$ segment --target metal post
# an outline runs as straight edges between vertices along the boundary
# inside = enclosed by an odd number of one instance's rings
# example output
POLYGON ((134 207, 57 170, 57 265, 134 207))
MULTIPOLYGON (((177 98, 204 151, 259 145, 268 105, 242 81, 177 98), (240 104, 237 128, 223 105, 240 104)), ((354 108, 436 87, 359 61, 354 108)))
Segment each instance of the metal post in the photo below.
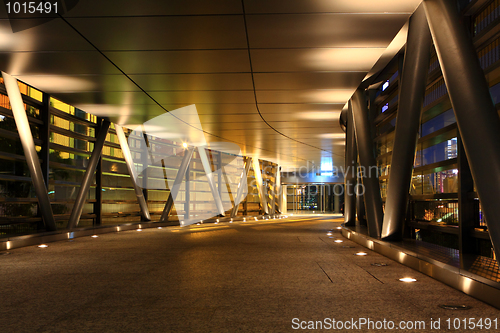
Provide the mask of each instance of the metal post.
POLYGON ((231 217, 233 217, 237 216, 238 211, 239 207, 239 203, 244 190, 247 188, 247 180, 248 172, 250 168, 251 164, 251 158, 247 156, 245 163, 244 171, 242 172, 238 186, 236 196, 234 199, 234 205, 231 213, 231 217))
POLYGON ((162 213, 159 221, 162 222, 168 221, 169 215, 173 207, 174 202, 178 194, 180 187, 185 176, 192 157, 194 152, 194 147, 189 147, 191 148, 186 149, 183 158, 172 187, 166 204, 162 213))
POLYGON ((276 177, 275 175, 275 180, 273 183, 270 195, 271 195, 270 213, 271 214, 275 214, 276 210, 275 204, 276 202, 276 177))
POLYGON ((93 180, 97 165, 101 157, 102 149, 103 148, 110 124, 109 120, 103 119, 97 135, 96 141, 90 158, 76 199, 69 219, 67 228, 70 229, 77 227, 85 204, 85 198, 88 194, 91 184, 93 180))
POLYGON ((17 79, 3 72, 2 75, 12 109, 12 111, 26 160, 38 201, 39 208, 47 231, 56 231, 57 229, 44 178, 44 174, 42 170, 36 150, 33 138, 21 95, 18 84, 17 79))
POLYGON ((277 203, 277 211, 278 213, 282 213, 282 194, 281 175, 281 168, 282 167, 278 166, 276 168, 276 174, 275 178, 276 182, 275 187, 275 194, 277 197, 278 198, 277 203))
MULTIPOLYGON (((50 95, 43 93, 42 102, 42 106, 40 109, 40 114, 43 125, 39 127, 39 139, 42 140, 41 149, 39 153, 39 156, 41 160, 41 168, 44 182, 48 192, 49 190, 49 184, 50 162, 50 125, 50 95)), ((38 229, 43 229, 44 227, 43 218, 42 213, 38 205, 37 216, 42 217, 42 221, 38 225, 38 229)))
POLYGON ((367 216, 368 231, 371 237, 380 237, 383 215, 382 205, 378 175, 378 169, 375 158, 373 143, 366 100, 363 90, 357 89, 352 98, 352 110, 358 150, 360 165, 363 172, 362 179, 365 192, 365 208, 367 216))
POLYGON ((95 179, 96 186, 95 187, 95 198, 96 202, 94 204, 94 215, 96 216, 94 220, 94 225, 98 226, 102 224, 102 202, 103 198, 102 175, 102 159, 100 159, 98 163, 96 168, 95 179))
MULTIPOLYGON (((363 193, 357 193, 356 200, 356 207, 357 225, 361 226, 365 226, 367 225, 366 220, 365 201, 364 203, 365 198, 363 193)), ((361 177, 357 177, 357 183, 360 184, 362 183, 361 177)))
POLYGON ((346 226, 354 226, 356 221, 356 193, 355 195, 356 180, 355 176, 356 172, 357 148, 352 109, 352 103, 349 99, 348 103, 347 116, 346 141, 345 164, 344 175, 345 183, 344 200, 345 204, 344 209, 344 220, 346 226))
POLYGON ((150 221, 151 219, 147 204, 145 199, 141 187, 137 183, 138 179, 138 175, 135 166, 125 134, 121 126, 115 124, 115 128, 116 132, 119 142, 129 173, 136 195, 144 220, 150 221))
POLYGON ((475 201, 471 195, 474 191, 474 183, 461 139, 459 134, 457 138, 458 179, 458 187, 459 234, 460 268, 463 269, 469 269, 477 256, 478 252, 476 239, 471 234, 476 226, 475 223, 479 216, 476 216, 475 201))
POLYGON ((213 175, 211 164, 208 158, 205 148, 198 146, 198 150, 200 157, 210 189, 216 205, 218 212, 220 216, 224 216, 225 214, 221 198, 217 189, 214 178, 214 173, 213 175))
POLYGON ((190 216, 190 168, 188 164, 185 175, 185 193, 184 212, 184 218, 185 220, 189 220, 190 216))
POLYGON ((497 201, 500 196, 500 119, 491 98, 487 82, 480 66, 476 51, 469 36, 460 22, 460 17, 454 1, 434 0, 425 0, 424 6, 439 60, 465 150, 481 204, 487 221, 489 234, 498 260, 500 260, 500 206, 497 201))
MULTIPOLYGON (((103 198, 102 175, 102 160, 100 158, 96 168, 95 177, 95 184, 96 182, 95 191, 95 198, 96 202, 94 204, 94 215, 96 216, 94 220, 94 226, 98 226, 102 224, 102 202, 103 198)), ((96 123, 98 127, 97 128, 101 126, 103 118, 98 117, 96 123)), ((97 134, 97 129, 95 133, 97 134)))
POLYGON ((420 5, 409 20, 409 29, 399 95, 399 107, 397 117, 390 175, 389 179, 382 233, 382 238, 388 240, 398 240, 402 238, 403 225, 406 215, 414 161, 421 115, 429 66, 429 52, 431 44, 431 37, 424 10, 423 5, 420 5))
POLYGON ((260 201, 262 208, 264 214, 268 215, 269 213, 267 202, 266 194, 264 193, 263 180, 260 168, 259 159, 257 158, 252 158, 252 162, 255 178, 256 181, 259 194, 260 201))

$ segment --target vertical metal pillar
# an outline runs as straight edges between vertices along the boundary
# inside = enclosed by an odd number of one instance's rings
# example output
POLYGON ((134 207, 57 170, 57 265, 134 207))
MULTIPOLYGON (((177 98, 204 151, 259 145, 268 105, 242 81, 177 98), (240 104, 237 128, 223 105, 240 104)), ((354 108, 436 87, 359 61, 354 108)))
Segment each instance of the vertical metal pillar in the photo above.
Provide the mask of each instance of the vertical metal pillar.
POLYGON ((188 169, 190 162, 194 152, 194 147, 191 147, 185 150, 183 158, 172 187, 166 204, 162 213, 159 221, 162 222, 168 221, 169 215, 173 207, 174 202, 178 194, 180 187, 188 169))
POLYGON ((261 204, 263 211, 264 214, 268 215, 269 213, 267 202, 266 194, 264 192, 263 180, 260 167, 259 159, 257 158, 252 158, 252 163, 256 182, 259 194, 259 196, 261 204))
POLYGON ((277 171, 276 172, 275 181, 276 179, 275 188, 275 194, 277 197, 277 212, 280 213, 282 212, 282 194, 281 175, 281 168, 282 167, 278 166, 276 168, 277 171))
POLYGON ((233 217, 237 216, 240 200, 241 202, 241 197, 246 187, 247 189, 247 182, 248 172, 250 168, 251 164, 251 158, 247 157, 245 162, 244 171, 242 172, 238 186, 236 195, 234 199, 234 205, 231 213, 231 217, 233 217))
POLYGON ((26 160, 38 201, 39 208, 47 231, 56 231, 57 229, 44 178, 44 174, 41 167, 35 146, 29 123, 24 106, 17 79, 3 72, 2 75, 10 102, 14 118, 26 160))
POLYGON ((340 196, 335 194, 333 191, 334 199, 334 212, 338 214, 340 213, 340 196))
MULTIPOLYGON (((41 149, 39 153, 39 156, 41 160, 41 168, 44 181, 47 191, 50 191, 49 186, 50 160, 50 125, 50 95, 43 93, 42 102, 42 106, 40 109, 40 114, 43 125, 39 127, 39 139, 42 140, 41 149)), ((43 221, 43 216, 40 208, 38 205, 37 210, 37 215, 42 218, 42 221, 38 225, 38 229, 43 229, 44 225, 43 221)))
POLYGON ((121 126, 115 124, 115 128, 116 132, 123 155, 129 172, 140 208, 144 219, 150 221, 151 219, 148 207, 143 194, 141 187, 137 183, 138 179, 138 175, 135 166, 125 134, 121 126))
POLYGON ((490 96, 488 84, 480 65, 476 51, 469 36, 461 24, 458 10, 454 1, 436 0, 424 0, 424 6, 445 82, 447 87, 459 130, 480 201, 487 221, 489 234, 498 260, 500 260, 500 206, 497 201, 500 196, 500 119, 490 96))
POLYGON ((460 135, 459 132, 457 136, 458 183, 459 236, 460 269, 469 269, 478 254, 477 244, 476 240, 471 234, 476 226, 475 223, 479 216, 476 216, 475 201, 471 196, 474 191, 474 183, 460 135))
POLYGON ((200 157, 208 182, 209 186, 217 208, 217 210, 220 216, 224 216, 225 214, 221 198, 217 189, 214 178, 214 173, 213 175, 211 164, 208 158, 205 148, 198 146, 198 150, 200 157))
MULTIPOLYGON (((357 225, 363 226, 367 226, 366 219, 366 214, 364 200, 365 200, 364 193, 357 193, 356 200, 356 207, 357 225)), ((361 177, 357 177, 357 182, 358 184, 362 184, 362 182, 361 177)))
POLYGON ((102 159, 100 159, 96 168, 95 179, 96 184, 95 191, 95 198, 96 202, 94 204, 94 215, 96 215, 95 219, 94 220, 94 225, 98 226, 102 224, 102 205, 103 197, 102 174, 102 159))
POLYGON ((270 214, 275 214, 276 210, 275 204, 276 202, 276 189, 277 191, 276 184, 276 174, 275 176, 275 180, 272 186, 271 195, 270 212, 270 214))
POLYGON ((424 10, 423 5, 420 5, 410 19, 401 83, 399 90, 399 103, 392 156, 391 171, 389 177, 388 188, 382 232, 382 238, 388 240, 396 240, 401 239, 408 201, 416 149, 422 109, 429 66, 429 55, 431 43, 431 37, 424 10))
POLYGON ((367 217, 368 231, 371 237, 380 237, 383 215, 382 205, 378 175, 378 170, 375 158, 374 150, 368 111, 365 95, 363 90, 357 89, 352 98, 352 110, 358 150, 360 165, 363 171, 362 179, 365 191, 365 209, 367 217))
MULTIPOLYGON (((94 215, 96 216, 94 220, 94 226, 98 226, 102 224, 102 204, 103 198, 102 175, 102 160, 100 158, 96 168, 95 177, 96 186, 95 189, 95 198, 96 202, 94 204, 94 215)), ((103 118, 99 117, 97 119, 97 128, 95 132, 97 135, 97 129, 102 125, 103 118)))
POLYGON ((347 113, 346 144, 344 178, 344 200, 345 204, 344 209, 344 220, 346 226, 354 226, 356 222, 356 195, 355 191, 356 185, 356 176, 357 147, 356 140, 352 108, 352 103, 349 99, 347 113))
POLYGON ((93 180, 97 165, 101 157, 102 149, 103 148, 110 124, 109 120, 103 119, 97 135, 93 150, 83 177, 82 183, 80 187, 69 219, 67 228, 70 229, 77 227, 85 204, 85 200, 93 180))
POLYGON ((185 194, 184 213, 184 218, 185 220, 189 220, 190 216, 190 168, 188 164, 185 175, 185 194))

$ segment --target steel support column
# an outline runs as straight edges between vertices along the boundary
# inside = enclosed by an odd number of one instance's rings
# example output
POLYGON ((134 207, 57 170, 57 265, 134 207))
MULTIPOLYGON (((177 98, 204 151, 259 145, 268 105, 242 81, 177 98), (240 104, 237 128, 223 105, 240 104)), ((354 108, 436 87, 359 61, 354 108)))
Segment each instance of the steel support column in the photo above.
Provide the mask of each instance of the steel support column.
POLYGON ((424 0, 424 6, 439 60, 465 150, 476 186, 478 195, 485 215, 491 240, 498 260, 500 260, 500 206, 497 201, 500 196, 500 119, 490 96, 488 84, 486 80, 475 49, 470 38, 462 25, 455 1, 447 0, 424 0))
POLYGON ((217 210, 220 216, 225 216, 225 212, 223 206, 221 198, 217 189, 213 175, 211 164, 208 158, 206 151, 204 147, 198 147, 198 150, 200 157, 208 182, 209 186, 217 208, 217 210))
POLYGON ((414 161, 421 115, 429 66, 429 55, 431 43, 431 37, 424 10, 421 4, 410 18, 408 35, 399 94, 399 104, 392 155, 391 170, 389 177, 387 197, 381 238, 388 240, 397 240, 402 238, 403 225, 406 215, 414 161))
POLYGON ((356 196, 355 192, 356 184, 356 172, 357 150, 356 140, 352 110, 352 103, 349 99, 347 113, 346 139, 345 166, 344 177, 345 181, 344 192, 344 220, 346 226, 354 226, 356 223, 356 196))
POLYGON ((150 221, 151 219, 148 207, 141 188, 137 183, 138 179, 139 179, 126 137, 122 127, 115 124, 115 128, 116 132, 123 155, 129 172, 140 208, 144 219, 150 221))
POLYGON ((238 186, 236 195, 234 199, 234 205, 230 216, 234 218, 237 215, 239 207, 239 203, 244 190, 247 188, 247 179, 249 170, 252 163, 251 162, 251 158, 247 156, 245 163, 244 171, 242 172, 238 186))
POLYGON ((267 203, 267 196, 264 192, 263 180, 261 171, 260 166, 259 159, 257 158, 252 158, 252 162, 255 178, 261 204, 264 214, 268 215, 269 211, 267 203))
POLYGON ((380 237, 383 215, 382 205, 378 175, 378 170, 375 158, 373 143, 373 139, 371 133, 367 103, 363 90, 357 89, 352 98, 352 111, 360 164, 362 171, 363 169, 362 179, 364 187, 365 207, 367 218, 368 231, 371 237, 380 237))
POLYGON ((279 166, 276 167, 275 184, 275 196, 277 196, 277 203, 274 205, 277 205, 277 208, 275 208, 275 212, 281 213, 281 207, 282 197, 281 193, 282 189, 281 182, 281 167, 279 166))
MULTIPOLYGON (((366 219, 366 215, 365 206, 364 199, 365 201, 364 194, 362 193, 357 193, 356 200, 356 207, 357 225, 363 226, 367 226, 366 219)), ((357 183, 360 184, 362 183, 361 177, 357 177, 357 183)))
MULTIPOLYGON (((56 231, 57 229, 46 186, 44 179, 44 174, 42 170, 35 146, 29 123, 18 84, 17 79, 3 72, 2 75, 9 99, 11 105, 12 111, 23 149, 27 164, 38 201, 39 209, 43 219, 47 231, 56 231)), ((50 124, 43 124, 46 126, 50 126, 50 124)))
POLYGON ((99 161, 101 157, 102 149, 103 148, 110 124, 109 120, 103 119, 100 128, 99 127, 93 151, 90 158, 80 187, 69 219, 67 228, 70 229, 76 228, 80 219, 90 187, 93 181, 95 172, 99 161))
POLYGON ((457 142, 458 176, 458 183, 459 237, 460 268, 468 270, 476 259, 479 252, 477 240, 473 237, 472 233, 479 218, 479 207, 476 206, 476 201, 472 196, 474 189, 474 183, 460 135, 457 135, 457 142))
POLYGON ((170 189, 170 193, 166 204, 162 213, 159 221, 162 222, 168 221, 169 215, 173 207, 174 202, 178 194, 181 185, 184 178, 194 152, 194 147, 189 147, 191 148, 186 149, 178 171, 173 185, 170 189))

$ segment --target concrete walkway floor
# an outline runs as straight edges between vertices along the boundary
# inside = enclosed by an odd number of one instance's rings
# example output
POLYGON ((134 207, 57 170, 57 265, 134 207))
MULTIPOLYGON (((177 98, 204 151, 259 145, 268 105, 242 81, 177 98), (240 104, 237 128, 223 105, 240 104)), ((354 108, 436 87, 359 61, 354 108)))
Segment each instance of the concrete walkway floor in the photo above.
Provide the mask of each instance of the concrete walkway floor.
MULTIPOLYGON (((397 327, 400 321, 424 321, 425 329, 412 331, 431 331, 430 322, 441 318, 441 330, 447 328, 447 319, 466 318, 500 320, 500 311, 436 281, 344 239, 336 228, 342 220, 326 216, 312 217, 291 217, 286 220, 195 226, 188 228, 145 229, 141 232, 128 231, 47 244, 48 248, 29 247, 11 250, 9 255, 0 255, 0 331, 7 332, 290 332, 303 321, 302 327, 308 327, 307 321, 322 321, 326 318, 351 322, 363 317, 375 321, 393 321, 397 327), (440 308, 439 304, 462 304, 473 307, 469 310, 448 310, 440 308), (397 280, 403 277, 416 277, 417 283, 402 283, 397 280), (385 263, 389 266, 375 267, 371 263, 385 263), (368 252, 366 256, 355 256, 358 251, 368 252)), ((389 331, 388 329, 374 330, 358 326, 359 331, 389 331)), ((477 327, 469 332, 488 331, 477 327)), ((460 331, 465 331, 462 319, 460 331)))

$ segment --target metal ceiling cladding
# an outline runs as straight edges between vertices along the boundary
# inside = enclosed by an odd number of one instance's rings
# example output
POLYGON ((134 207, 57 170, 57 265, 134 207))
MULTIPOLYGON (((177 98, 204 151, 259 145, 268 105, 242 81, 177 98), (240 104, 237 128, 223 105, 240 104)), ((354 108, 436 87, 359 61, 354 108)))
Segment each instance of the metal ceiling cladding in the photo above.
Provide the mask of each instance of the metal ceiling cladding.
MULTIPOLYGON (((0 64, 7 73, 70 104, 129 128, 133 128, 169 111, 196 104, 207 142, 231 142, 239 145, 243 154, 279 163, 286 172, 312 161, 319 166, 322 160, 331 156, 334 166, 343 166, 344 147, 342 139, 331 138, 329 134, 342 133, 337 117, 347 101, 366 76, 388 61, 403 45, 405 40, 395 39, 421 0, 397 1, 393 0, 369 1, 324 0, 312 1, 242 1, 223 0, 212 3, 200 0, 188 0, 180 2, 95 0, 77 1, 65 0, 66 11, 56 19, 13 33, 8 19, 0 22, 0 64)), ((0 17, 9 19, 4 6, 0 17)), ((20 24, 29 24, 30 19, 18 19, 20 24)))

